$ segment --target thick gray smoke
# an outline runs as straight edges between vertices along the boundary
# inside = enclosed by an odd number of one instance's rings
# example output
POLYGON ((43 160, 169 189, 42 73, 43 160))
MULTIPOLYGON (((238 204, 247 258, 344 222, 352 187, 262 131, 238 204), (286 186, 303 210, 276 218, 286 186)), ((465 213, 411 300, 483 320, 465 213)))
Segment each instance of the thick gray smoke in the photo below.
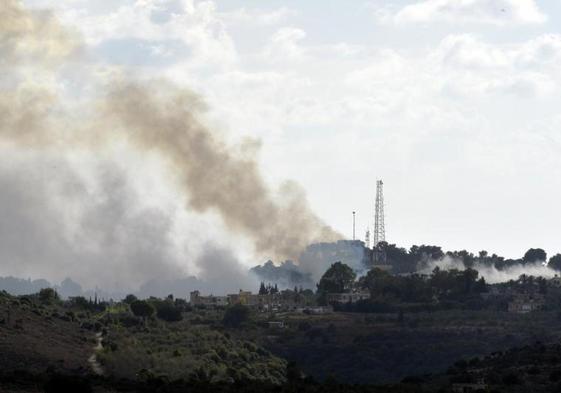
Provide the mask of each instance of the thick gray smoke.
POLYGON ((204 249, 203 254, 198 257, 195 264, 200 268, 200 273, 199 277, 170 278, 166 279, 160 277, 150 280, 141 286, 138 295, 142 297, 155 296, 164 297, 171 293, 179 297, 189 297, 189 291, 198 290, 203 293, 221 295, 219 294, 237 293, 240 289, 247 290, 255 290, 259 287, 259 283, 255 275, 247 272, 247 268, 241 265, 237 259, 230 250, 217 247, 211 244, 207 244, 204 249))
POLYGON ((90 190, 85 180, 64 159, 48 158, 43 155, 28 159, 12 158, 15 165, 0 161, 0 275, 16 275, 22 277, 38 277, 61 280, 66 275, 92 288, 98 285, 113 290, 128 286, 132 283, 141 283, 149 277, 159 277, 172 278, 183 273, 176 259, 168 252, 171 248, 171 222, 167 213, 157 209, 140 207, 137 195, 123 172, 116 166, 105 163, 98 166, 95 172, 96 190, 90 190))
MULTIPOLYGON (((0 274, 17 274, 48 278, 64 274, 91 284, 114 286, 158 280, 165 283, 172 277, 185 276, 184 262, 170 251, 172 220, 169 212, 144 206, 126 173, 108 166, 89 179, 81 179, 73 163, 64 162, 63 156, 73 150, 103 152, 122 142, 136 152, 157 157, 164 162, 164 171, 180 190, 186 210, 202 213, 217 213, 230 231, 247 237, 258 254, 279 258, 295 258, 309 243, 339 239, 338 235, 312 213, 301 190, 289 182, 276 193, 270 190, 261 177, 255 157, 230 149, 219 136, 205 125, 203 104, 198 96, 161 81, 146 82, 115 77, 110 89, 103 90, 91 75, 94 65, 78 59, 83 48, 78 35, 61 27, 52 13, 25 10, 17 0, 3 0, 0 5, 0 140, 8 151, 27 152, 34 155, 23 168, 10 166, 3 159, 0 174, 0 207, 2 211, 0 229, 0 274), (97 88, 90 100, 77 106, 59 86, 59 73, 69 66, 80 67, 81 79, 97 88), (93 198, 88 183, 98 184, 98 198, 93 198), (48 161, 42 154, 60 157, 60 161, 48 161)), ((238 274, 241 268, 234 255, 219 246, 207 245, 194 262, 205 282, 216 286, 219 291, 252 283, 253 279, 238 274)))
POLYGON ((300 262, 298 266, 291 261, 287 261, 277 266, 270 261, 262 265, 253 267, 251 270, 261 281, 268 283, 276 283, 282 288, 293 288, 294 286, 306 288, 314 289, 317 283, 328 268, 334 263, 339 261, 351 267, 359 276, 365 274, 369 265, 369 254, 362 241, 340 240, 336 242, 311 244, 299 255, 298 259, 300 262))

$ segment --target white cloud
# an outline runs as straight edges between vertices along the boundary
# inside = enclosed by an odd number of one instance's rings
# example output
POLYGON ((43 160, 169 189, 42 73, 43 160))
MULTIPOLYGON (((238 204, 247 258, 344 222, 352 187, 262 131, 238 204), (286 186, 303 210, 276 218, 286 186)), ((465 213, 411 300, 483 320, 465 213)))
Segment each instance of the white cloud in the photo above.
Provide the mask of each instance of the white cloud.
MULTIPOLYGON (((135 2, 116 4, 105 12, 96 12, 96 5, 89 2, 74 4, 70 2, 62 2, 58 5, 57 14, 64 24, 77 28, 83 35, 87 43, 93 47, 121 40, 135 40, 142 42, 148 54, 171 54, 179 42, 185 46, 184 52, 192 58, 191 67, 230 67, 238 60, 237 53, 233 40, 226 30, 225 23, 218 14, 215 3, 210 1, 176 0, 139 0, 135 2)), ((139 66, 143 65, 141 61, 137 61, 139 66)))
POLYGON ((423 0, 406 6, 391 14, 386 7, 378 10, 377 15, 383 20, 392 20, 398 24, 413 23, 425 23, 444 22, 452 24, 474 23, 481 24, 506 25, 531 24, 537 24, 545 22, 547 17, 539 8, 534 0, 423 0))
POLYGON ((272 61, 294 60, 295 59, 300 58, 305 55, 305 49, 300 43, 305 39, 306 35, 305 31, 299 28, 291 27, 282 27, 275 32, 271 38, 269 45, 264 50, 265 57, 272 61))
POLYGON ((447 36, 431 54, 441 77, 453 90, 461 94, 502 92, 518 95, 522 97, 531 97, 555 92, 561 82, 561 72, 554 66, 555 60, 561 58, 561 36, 555 35, 544 35, 520 44, 511 44, 499 45, 489 43, 469 34, 447 36))
POLYGON ((232 24, 255 25, 260 25, 265 26, 276 25, 284 21, 297 14, 297 11, 286 7, 283 7, 270 11, 242 8, 230 12, 222 13, 223 17, 227 22, 232 24))

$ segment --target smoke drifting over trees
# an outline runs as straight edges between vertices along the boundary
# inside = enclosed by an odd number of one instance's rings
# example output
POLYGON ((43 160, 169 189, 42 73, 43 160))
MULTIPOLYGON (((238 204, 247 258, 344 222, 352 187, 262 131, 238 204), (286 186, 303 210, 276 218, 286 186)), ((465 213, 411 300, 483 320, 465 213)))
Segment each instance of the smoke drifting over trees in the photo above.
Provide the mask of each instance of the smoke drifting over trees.
MULTIPOLYGON (((88 282, 137 285, 152 279, 168 280, 185 274, 184 259, 170 251, 173 228, 171 211, 144 206, 128 170, 119 171, 110 161, 99 165, 107 170, 84 176, 84 172, 62 157, 77 150, 102 157, 116 145, 124 145, 138 155, 157 156, 163 171, 180 191, 187 211, 202 213, 217 213, 228 230, 248 237, 255 253, 276 258, 295 258, 310 242, 335 240, 340 237, 311 211, 300 188, 289 182, 277 192, 271 191, 260 175, 258 164, 253 155, 232 149, 214 132, 205 125, 203 103, 196 94, 170 85, 164 81, 143 81, 122 77, 123 71, 115 72, 110 88, 98 82, 95 63, 80 55, 85 49, 76 34, 61 27, 52 13, 26 10, 17 0, 5 0, 0 5, 0 135, 5 158, 26 151, 22 169, 2 161, 0 207, 3 211, 1 230, 3 274, 17 273, 51 278, 62 270, 88 282), (81 86, 64 87, 61 70, 73 66, 87 92, 82 95, 81 86), (92 195, 92 183, 102 190, 92 195)), ((229 280, 229 286, 239 286, 247 279, 234 255, 211 243, 206 244, 194 263, 201 277, 218 285, 229 280), (216 277, 216 260, 228 261, 227 276, 216 277)))

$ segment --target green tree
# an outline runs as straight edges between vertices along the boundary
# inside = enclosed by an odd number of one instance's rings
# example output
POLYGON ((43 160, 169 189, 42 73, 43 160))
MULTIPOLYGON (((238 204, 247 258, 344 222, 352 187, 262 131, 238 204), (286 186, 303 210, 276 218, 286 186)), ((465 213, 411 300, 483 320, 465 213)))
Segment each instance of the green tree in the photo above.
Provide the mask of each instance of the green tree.
POLYGON ((39 300, 43 303, 47 304, 51 304, 60 300, 58 295, 56 291, 52 288, 44 288, 39 291, 38 296, 39 300))
POLYGON ((350 291, 355 280, 356 275, 352 269, 347 265, 339 261, 334 263, 322 276, 318 285, 318 291, 320 294, 335 293, 341 293, 350 291))
POLYGON ((415 271, 417 261, 410 255, 408 253, 406 249, 398 247, 394 244, 390 244, 384 241, 380 241, 374 249, 374 263, 386 265, 384 264, 392 265, 394 272, 399 273, 403 273, 415 271))
POLYGON ((548 266, 549 267, 557 271, 561 271, 561 254, 556 254, 549 259, 548 266))
POLYGON ((394 292, 392 288, 394 287, 394 280, 393 276, 386 271, 378 268, 374 268, 369 271, 365 276, 360 279, 359 283, 362 288, 369 290, 372 298, 374 298, 388 294, 390 292, 394 292))
POLYGON ((86 310, 91 308, 91 304, 85 297, 81 296, 75 296, 77 297, 72 297, 69 299, 72 306, 86 310))
POLYGON ((223 318, 223 322, 224 326, 229 327, 235 328, 239 327, 250 319, 250 312, 249 308, 245 306, 240 304, 236 304, 227 308, 223 318))
POLYGON ((182 320, 183 318, 180 308, 176 307, 172 302, 168 301, 164 301, 159 303, 156 307, 156 313, 157 317, 165 321, 170 322, 177 322, 182 320))
POLYGON ((151 317, 155 313, 155 309, 151 304, 146 301, 140 300, 136 300, 130 304, 130 308, 133 313, 135 316, 140 317, 144 319, 151 317))
POLYGON ((524 263, 545 262, 547 257, 546 253, 543 249, 539 248, 533 249, 533 248, 528 250, 525 254, 523 258, 524 263))
POLYGON ((423 266, 434 260, 439 260, 443 258, 444 254, 441 248, 437 246, 423 245, 419 246, 413 245, 409 251, 409 257, 414 264, 413 267, 418 265, 423 266))
POLYGON ((131 304, 137 300, 139 299, 134 295, 133 294, 129 294, 124 298, 123 302, 130 305, 131 304))

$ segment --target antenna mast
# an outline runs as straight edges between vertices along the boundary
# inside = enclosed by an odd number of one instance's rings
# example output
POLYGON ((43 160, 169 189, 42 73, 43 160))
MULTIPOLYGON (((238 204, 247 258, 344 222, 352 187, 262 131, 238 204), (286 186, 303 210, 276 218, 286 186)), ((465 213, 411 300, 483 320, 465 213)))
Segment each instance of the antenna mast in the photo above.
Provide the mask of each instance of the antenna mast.
POLYGON ((376 182, 377 186, 375 205, 375 210, 374 239, 373 248, 377 246, 380 241, 385 241, 385 235, 384 212, 383 182, 381 179, 376 182))
POLYGON ((356 239, 355 234, 355 218, 356 212, 354 211, 352 212, 353 216, 353 242, 356 239))

